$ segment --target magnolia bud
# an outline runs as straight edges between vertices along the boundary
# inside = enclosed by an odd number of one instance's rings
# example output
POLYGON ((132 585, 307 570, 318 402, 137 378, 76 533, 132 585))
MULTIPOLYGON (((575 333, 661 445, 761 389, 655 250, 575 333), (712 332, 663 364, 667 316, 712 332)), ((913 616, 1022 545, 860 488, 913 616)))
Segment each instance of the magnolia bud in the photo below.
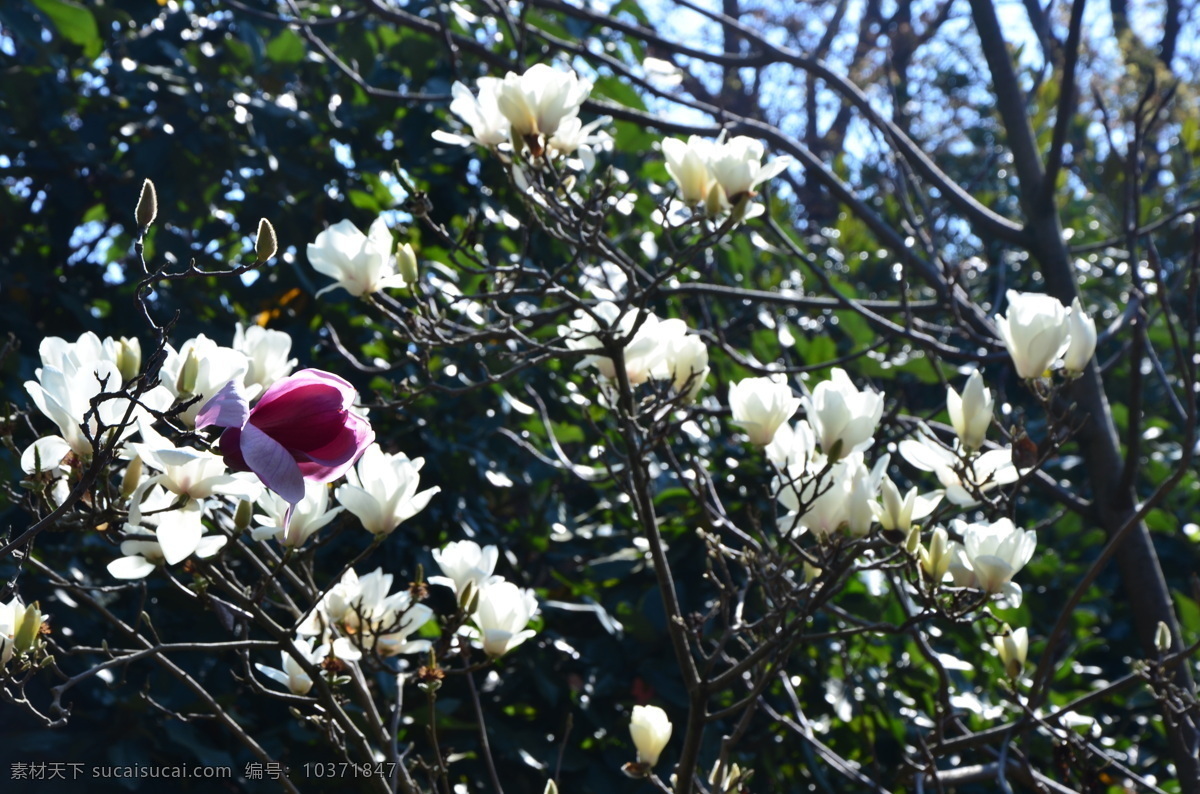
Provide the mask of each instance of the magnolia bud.
POLYGON ((720 185, 714 183, 711 188, 705 200, 705 210, 708 215, 715 217, 723 212, 727 204, 724 192, 720 185))
POLYGON ((130 339, 123 336, 117 344, 117 357, 116 364, 123 379, 127 381, 136 377, 140 371, 141 361, 140 341, 136 338, 130 339))
POLYGON ((950 567, 951 559, 949 548, 948 534, 944 528, 938 527, 932 533, 928 548, 921 546, 918 551, 922 569, 927 575, 932 584, 937 585, 941 583, 950 567))
POLYGON ((233 513, 233 530, 237 533, 243 533, 250 525, 250 520, 254 515, 254 504, 243 499, 238 504, 238 508, 233 513))
POLYGON ((478 601, 479 591, 474 581, 467 581, 459 595, 459 603, 466 614, 473 614, 478 607, 478 601))
POLYGON ((1159 621, 1156 628, 1155 637, 1154 641, 1156 650, 1160 653, 1165 653, 1170 650, 1172 643, 1172 639, 1170 630, 1167 624, 1163 621, 1159 621))
POLYGON ((143 463, 140 457, 134 457, 130 462, 122 478, 120 494, 123 499, 128 499, 133 494, 140 482, 143 469, 143 463))
POLYGON ((909 531, 905 543, 905 551, 910 555, 917 555, 922 548, 920 540, 921 529, 919 525, 913 525, 909 531))
POLYGON ((553 779, 548 780, 545 788, 543 794, 559 794, 557 785, 553 779))
POLYGON ((249 526, 252 518, 253 506, 251 502, 243 499, 239 503, 235 512, 234 520, 235 530, 240 533, 245 531, 249 526))
POLYGON ((658 761, 671 736, 673 727, 664 710, 655 706, 634 706, 631 716, 630 733, 636 748, 638 763, 652 768, 658 761))
POLYGON ((982 447, 985 440, 987 431, 993 417, 993 398, 989 389, 984 386, 982 376, 976 371, 971 374, 961 396, 950 386, 947 390, 947 409, 953 426, 965 450, 973 451, 982 447))
POLYGON ((255 246, 256 259, 258 263, 265 263, 277 253, 277 236, 271 223, 267 219, 263 218, 259 221, 255 246))
POLYGON ((418 262, 414 250, 410 244, 405 243, 398 246, 396 255, 397 261, 397 270, 404 280, 407 286, 413 287, 419 279, 418 262))
POLYGON ((1097 343, 1097 332, 1094 320, 1084 312, 1077 296, 1069 310, 1068 322, 1070 337, 1070 342, 1063 356, 1064 368, 1068 373, 1079 374, 1085 369, 1093 357, 1097 343))
POLYGON ((881 483, 881 492, 882 502, 878 518, 880 524, 884 530, 903 532, 906 539, 912 526, 913 513, 917 497, 917 490, 915 486, 902 496, 892 480, 885 476, 881 483))
POLYGON ((739 783, 743 777, 743 771, 737 763, 722 765, 719 758, 709 775, 708 781, 714 794, 735 794, 740 790, 739 783))
POLYGON ((143 229, 149 227, 157 217, 157 199, 155 187, 151 180, 145 178, 135 210, 136 223, 143 229))
POLYGON ((176 381, 176 389, 179 394, 184 395, 188 395, 193 394, 195 387, 198 374, 199 364, 194 348, 189 349, 176 381))
POLYGON ((993 644, 996 648, 1009 678, 1016 679, 1023 668, 1027 657, 1028 645, 1028 633, 1025 626, 1012 631, 1006 623, 1002 634, 992 638, 993 644))
POLYGON ((40 633, 42 617, 38 603, 37 602, 23 608, 17 607, 18 612, 15 621, 13 640, 14 645, 17 650, 23 652, 33 651, 40 633))

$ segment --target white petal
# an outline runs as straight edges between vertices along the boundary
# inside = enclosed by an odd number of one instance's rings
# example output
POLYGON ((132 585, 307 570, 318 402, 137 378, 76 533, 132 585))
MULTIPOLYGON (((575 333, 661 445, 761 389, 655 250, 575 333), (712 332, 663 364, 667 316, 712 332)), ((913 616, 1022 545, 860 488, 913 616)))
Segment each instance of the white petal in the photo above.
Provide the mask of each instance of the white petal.
POLYGON ((144 578, 154 571, 156 566, 140 556, 128 556, 114 560, 108 564, 107 569, 114 578, 129 580, 144 578))

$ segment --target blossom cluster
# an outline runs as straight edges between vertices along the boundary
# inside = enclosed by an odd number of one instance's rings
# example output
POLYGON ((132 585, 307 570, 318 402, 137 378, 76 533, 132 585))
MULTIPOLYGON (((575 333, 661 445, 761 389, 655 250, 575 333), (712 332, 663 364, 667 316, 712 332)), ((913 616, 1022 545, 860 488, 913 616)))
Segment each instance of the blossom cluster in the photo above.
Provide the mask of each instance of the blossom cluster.
POLYGON ((110 574, 121 579, 142 578, 159 566, 177 564, 191 556, 206 558, 218 553, 230 539, 223 533, 212 534, 208 525, 220 509, 233 513, 242 502, 258 507, 254 539, 276 538, 287 548, 297 548, 345 509, 376 537, 386 535, 424 508, 439 489, 418 490, 423 459, 382 452, 357 404, 357 393, 344 379, 315 369, 292 373, 297 360, 289 357, 292 339, 280 330, 237 326, 232 346, 223 346, 201 334, 177 348, 167 344, 158 383, 133 401, 119 388, 134 378, 142 365, 138 340, 101 339, 89 332, 74 342, 52 337, 40 344, 42 365, 25 385, 37 408, 56 424, 60 434, 41 437, 21 454, 25 473, 43 480, 51 503, 61 503, 83 464, 92 459, 95 444, 116 443, 121 473, 120 497, 128 518, 119 534, 123 556, 109 563, 110 574), (199 431, 211 426, 226 427, 216 447, 178 446, 159 431, 168 415, 199 431), (327 483, 345 477, 334 493, 339 504, 333 506, 327 483))
POLYGON ((509 71, 504 78, 483 77, 476 80, 477 94, 460 82, 453 83, 450 110, 472 129, 469 136, 439 131, 433 137, 441 142, 459 145, 481 145, 498 151, 502 147, 509 151, 527 149, 532 156, 563 157, 577 156, 585 170, 590 170, 595 160, 595 151, 608 145, 611 137, 596 129, 607 120, 599 119, 585 125, 577 115, 592 90, 592 82, 578 78, 573 70, 559 70, 545 64, 536 64, 521 75, 509 71))
POLYGON ((955 518, 951 523, 951 529, 962 541, 951 541, 946 529, 939 527, 933 531, 929 545, 919 547, 918 552, 922 568, 932 584, 939 585, 949 573, 955 586, 977 589, 990 594, 1005 595, 1014 606, 1019 606, 1022 598, 1022 588, 1011 580, 1030 560, 1036 545, 1036 534, 1031 530, 1018 530, 1010 519, 1002 518, 996 521, 970 523, 955 518))
POLYGON ((1004 596, 1016 606, 1021 602, 1021 588, 1011 579, 1031 558, 1037 539, 1032 531, 1017 529, 1008 518, 970 523, 954 518, 949 531, 962 540, 952 542, 946 528, 934 527, 927 546, 919 543, 920 522, 933 514, 942 499, 961 507, 976 505, 988 490, 1017 481, 1021 474, 1008 447, 983 451, 995 401, 978 372, 972 373, 961 395, 951 387, 947 390, 947 410, 957 436, 952 445, 944 444, 926 424, 918 423, 916 437, 900 441, 897 448, 902 458, 918 471, 935 473, 942 487, 922 494, 915 485, 903 494, 886 472, 891 456, 884 452, 868 467, 866 454, 872 449, 884 407, 884 394, 859 389, 842 369, 833 368, 830 379, 816 384, 808 395, 796 398, 787 382, 768 377, 749 378, 730 385, 728 400, 732 419, 778 468, 775 489, 781 510, 781 529, 792 535, 810 533, 823 543, 839 532, 854 538, 866 537, 876 525, 901 540, 908 539, 931 583, 938 587, 948 575, 956 586, 1004 596), (800 409, 806 416, 791 426, 788 421, 800 409))
POLYGON ((455 592, 460 606, 466 610, 473 625, 469 630, 489 656, 502 656, 536 634, 526 626, 538 611, 538 603, 533 590, 523 589, 493 573, 499 557, 497 547, 490 545, 482 548, 473 541, 465 540, 450 543, 442 549, 432 553, 443 575, 429 578, 430 583, 447 586, 455 592))
MULTIPOLYGON (((717 216, 740 208, 745 213, 745 202, 754 196, 756 187, 785 170, 792 162, 791 156, 781 156, 763 164, 765 149, 760 141, 744 136, 735 136, 727 141, 723 133, 715 142, 692 135, 685 141, 677 139, 663 139, 662 145, 667 171, 674 181, 681 201, 689 207, 701 206, 708 215, 717 216)), ((755 209, 742 217, 751 217, 762 212, 762 206, 756 205, 755 209)))
POLYGON ((594 366, 601 376, 610 381, 617 380, 617 369, 612 357, 604 354, 606 341, 621 348, 626 378, 632 387, 653 380, 670 381, 672 387, 688 401, 694 399, 709 374, 707 346, 697 334, 689 334, 687 324, 681 319, 661 319, 651 312, 629 309, 623 310, 614 302, 604 301, 592 307, 577 309, 572 320, 557 329, 569 350, 590 352, 579 363, 579 367, 594 366))
POLYGON ((1034 293, 1025 293, 1009 290, 1006 294, 1008 308, 1006 314, 995 318, 998 331, 1020 377, 1028 379, 1044 378, 1058 361, 1069 375, 1082 372, 1094 355, 1097 342, 1097 334, 1094 320, 1084 312, 1077 297, 1068 308, 1052 296, 1034 293))

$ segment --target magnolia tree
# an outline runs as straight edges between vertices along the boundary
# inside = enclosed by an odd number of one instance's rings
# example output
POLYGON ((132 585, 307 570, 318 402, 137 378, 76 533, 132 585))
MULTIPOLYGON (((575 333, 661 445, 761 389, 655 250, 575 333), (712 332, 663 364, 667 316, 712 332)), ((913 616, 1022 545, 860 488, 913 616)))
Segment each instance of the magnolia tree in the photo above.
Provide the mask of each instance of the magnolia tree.
MULTIPOLYGON (((155 668, 182 685, 186 697, 166 703, 148 676, 140 696, 170 718, 206 717, 258 764, 289 762, 277 785, 303 791, 319 766, 258 735, 245 711, 274 708, 306 742, 371 791, 609 790, 571 772, 600 764, 658 790, 679 792, 1028 790, 1033 791, 1200 791, 1200 712, 1192 676, 1200 635, 1181 628, 1173 601, 1146 522, 1195 484, 1198 246, 1160 257, 1130 190, 1120 304, 1071 257, 1055 202, 1066 121, 1075 110, 1080 18, 1069 20, 1061 104, 1047 161, 1034 137, 991 5, 971 4, 1014 158, 1020 222, 990 208, 949 177, 851 83, 732 17, 694 7, 741 46, 712 54, 612 16, 621 34, 722 66, 777 62, 818 76, 884 136, 908 177, 901 199, 946 200, 971 232, 940 249, 922 208, 894 226, 783 128, 725 110, 709 128, 593 97, 600 80, 654 85, 609 55, 601 78, 580 52, 454 82, 430 144, 471 162, 480 198, 470 218, 438 216, 435 170, 408 152, 385 174, 400 190, 404 215, 333 219, 306 239, 285 240, 263 219, 242 265, 183 265, 145 250, 151 231, 169 219, 149 178, 129 216, 139 229, 128 265, 141 331, 136 337, 44 337, 9 438, 22 473, 17 498, 30 518, 2 542, 12 570, 0 609, 0 696, 46 728, 69 726, 78 694, 155 668), (457 513, 472 485, 427 476, 411 413, 475 392, 500 397, 486 415, 519 462, 486 470, 490 485, 507 490, 539 466, 557 482, 534 511, 558 516, 547 537, 510 536, 489 544, 457 513), (160 294, 271 274, 281 256, 311 269, 315 299, 347 303, 370 338, 361 344, 328 323, 320 363, 263 317, 181 339, 160 294), (574 671, 607 664, 572 645, 573 623, 587 618, 629 647, 663 641, 668 649, 619 699, 574 671), (1119 672, 1087 667, 1087 653, 1111 640, 1088 606, 1115 560, 1138 638, 1119 672), (539 674, 570 682, 551 736, 505 735, 539 674), (803 189, 829 190, 867 229, 838 249, 804 217, 803 189), (617 564, 653 588, 635 607, 597 587, 564 588, 577 571, 617 564), (887 288, 862 296, 844 275, 844 250, 887 266, 887 288), (660 129, 636 170, 617 144, 629 123, 660 129), (1136 382, 1117 425, 1103 375, 1121 366, 1136 382), (998 238, 1021 256, 992 269, 968 251, 971 240, 998 238), (1176 414, 1150 427, 1137 390, 1155 389, 1176 414), (1079 552, 1087 557, 1065 582, 1055 569, 1079 552), (1143 450, 1166 426, 1171 454, 1143 450), (725 257, 745 251, 752 267, 731 274, 725 257), (427 536, 435 513, 442 543, 398 542, 427 536), (574 554, 556 561, 548 545, 570 541, 574 554), (194 632, 161 629, 182 614, 194 632)), ((485 52, 488 26, 551 35, 500 5, 484 21, 462 6, 433 19, 370 3, 367 16, 444 40, 453 51, 485 52)), ((320 39, 321 24, 289 4, 284 21, 358 86, 381 92, 320 39)), ((1133 137, 1151 139, 1167 114, 1156 105, 1133 137)), ((641 69, 678 76, 678 66, 654 57, 641 69)), ((593 12, 563 5, 565 16, 593 21, 593 12)), ((440 418, 427 415, 421 433, 437 436, 440 418)))

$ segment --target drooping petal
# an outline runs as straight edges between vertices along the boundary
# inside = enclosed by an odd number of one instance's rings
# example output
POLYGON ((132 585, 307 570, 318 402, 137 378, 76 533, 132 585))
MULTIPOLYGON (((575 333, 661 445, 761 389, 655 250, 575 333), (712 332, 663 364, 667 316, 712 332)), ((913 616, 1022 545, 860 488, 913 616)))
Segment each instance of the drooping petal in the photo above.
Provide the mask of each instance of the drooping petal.
POLYGON ((248 402, 239 384, 239 378, 235 378, 227 383, 202 407, 196 417, 196 428, 201 429, 208 426, 216 426, 226 428, 240 428, 246 423, 250 412, 248 402))
POLYGON ((305 491, 302 473, 293 457, 283 446, 252 424, 248 424, 242 429, 239 447, 250 470, 257 474, 266 486, 289 502, 294 504, 304 498, 305 491))
POLYGON ((30 475, 39 471, 56 473, 60 471, 62 462, 71 451, 70 445, 62 438, 58 436, 47 436, 36 441, 23 452, 21 459, 22 470, 30 475))
POLYGON ((182 516, 178 518, 164 518, 162 523, 156 531, 156 538, 162 550, 164 558, 168 564, 174 565, 184 560, 194 552, 199 544, 203 533, 203 528, 198 519, 192 520, 182 516))
POLYGON ((291 690, 291 680, 289 675, 281 670, 269 667, 260 663, 255 663, 255 667, 259 672, 265 676, 291 690))
POLYGON ((107 569, 113 577, 126 580, 138 579, 146 577, 157 567, 142 556, 126 556, 114 560, 108 564, 107 569))
POLYGON ((213 556, 222 548, 226 545, 228 538, 218 535, 204 536, 198 544, 194 553, 199 558, 205 558, 213 556))
POLYGON ((362 659, 362 653, 348 638, 340 637, 334 640, 332 647, 332 654, 339 659, 346 661, 356 661, 362 659))

